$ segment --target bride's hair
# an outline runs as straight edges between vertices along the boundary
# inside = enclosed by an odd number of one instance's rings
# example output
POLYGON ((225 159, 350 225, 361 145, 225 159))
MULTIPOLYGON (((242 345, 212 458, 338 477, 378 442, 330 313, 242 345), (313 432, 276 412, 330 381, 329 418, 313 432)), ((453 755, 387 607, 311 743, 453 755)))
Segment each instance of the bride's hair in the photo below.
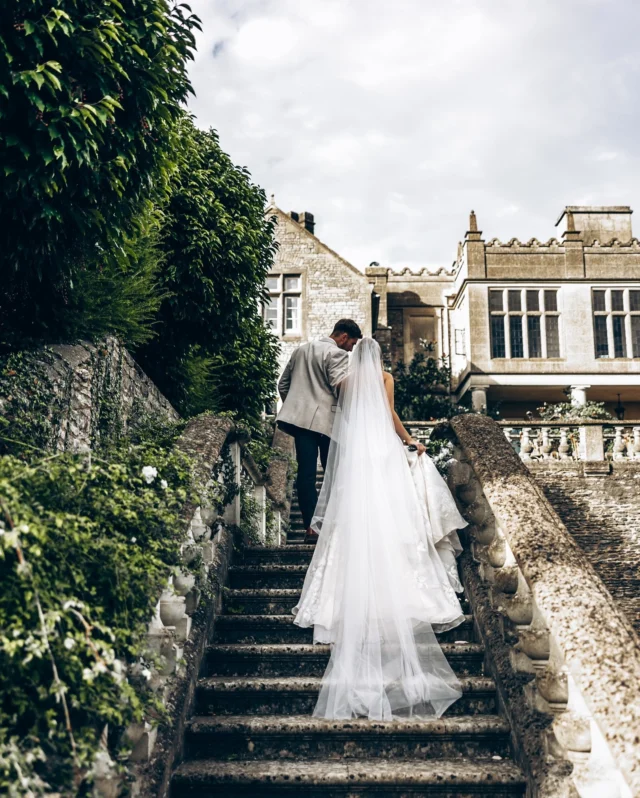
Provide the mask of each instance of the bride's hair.
POLYGON ((370 337, 363 337, 358 342, 354 348, 352 356, 353 363, 360 362, 366 357, 382 360, 381 351, 380 346, 376 340, 370 337))

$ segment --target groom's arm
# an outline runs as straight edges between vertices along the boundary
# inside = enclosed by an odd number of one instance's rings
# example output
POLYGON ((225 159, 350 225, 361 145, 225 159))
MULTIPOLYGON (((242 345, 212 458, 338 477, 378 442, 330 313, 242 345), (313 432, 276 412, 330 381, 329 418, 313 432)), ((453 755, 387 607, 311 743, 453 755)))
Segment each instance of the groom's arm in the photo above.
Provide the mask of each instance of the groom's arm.
POLYGON ((294 352, 288 362, 278 383, 278 391, 283 402, 285 400, 290 388, 293 363, 295 352, 294 352))
POLYGON ((325 369, 327 381, 335 396, 338 397, 340 384, 347 375, 349 359, 347 352, 333 347, 329 352, 328 356, 325 362, 325 369))

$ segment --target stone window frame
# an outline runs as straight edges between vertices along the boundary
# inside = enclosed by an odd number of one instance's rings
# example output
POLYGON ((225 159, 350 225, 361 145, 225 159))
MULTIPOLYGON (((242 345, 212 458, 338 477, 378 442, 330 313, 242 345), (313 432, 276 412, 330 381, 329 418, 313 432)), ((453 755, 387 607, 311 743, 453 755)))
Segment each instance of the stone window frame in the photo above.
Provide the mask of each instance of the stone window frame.
POLYGON ((555 285, 505 285, 505 286, 488 286, 489 343, 491 360, 563 360, 561 325, 561 315, 559 299, 561 286, 555 285), (540 355, 531 357, 530 327, 529 318, 539 318, 540 355), (557 354, 549 355, 549 318, 557 318, 557 354), (504 355, 494 355, 496 342, 493 336, 500 328, 504 355), (501 294, 500 307, 492 307, 492 293, 501 294), (553 293, 555 297, 555 307, 547 307, 547 293, 553 293), (537 294, 537 308, 529 308, 530 294, 537 294), (517 327, 510 322, 513 317, 520 317, 521 321, 517 327), (522 354, 512 354, 517 343, 522 354), (502 326, 495 324, 495 318, 503 318, 502 326))
MULTIPOLYGON (((270 325, 274 333, 281 339, 301 338, 302 334, 302 288, 303 276, 301 272, 292 272, 294 271, 268 275, 266 287, 270 297, 270 305, 276 308, 275 324, 270 325), (298 325, 293 329, 286 329, 286 312, 287 298, 298 298, 298 325), (287 280, 297 279, 299 284, 294 288, 286 288, 287 280), (269 286, 269 281, 276 281, 273 287, 269 286)), ((266 304, 263 311, 264 322, 268 325, 267 316, 268 307, 266 304)))
POLYGON ((595 284, 591 286, 591 302, 594 342, 594 357, 599 360, 619 360, 640 359, 640 287, 636 285, 616 286, 595 284), (596 303, 596 294, 604 296, 604 307, 596 303), (620 330, 620 324, 625 334, 622 338, 615 333, 620 330), (603 328, 606 333, 606 341, 603 342, 601 334, 603 328), (599 324, 597 320, 604 320, 604 328, 599 324), (607 353, 598 353, 601 347, 607 353), (622 304, 618 303, 621 294, 622 304))

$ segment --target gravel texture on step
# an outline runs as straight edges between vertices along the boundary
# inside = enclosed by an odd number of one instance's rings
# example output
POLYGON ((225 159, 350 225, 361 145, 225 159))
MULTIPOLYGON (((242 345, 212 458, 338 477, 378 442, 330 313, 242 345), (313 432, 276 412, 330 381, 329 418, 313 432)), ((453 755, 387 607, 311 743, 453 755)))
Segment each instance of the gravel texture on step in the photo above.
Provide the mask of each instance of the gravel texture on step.
POLYGON ((257 716, 229 715, 220 717, 205 716, 193 718, 186 730, 187 752, 192 757, 207 757, 214 751, 218 759, 272 759, 281 758, 310 760, 344 758, 414 758, 421 760, 439 757, 509 755, 509 724, 498 715, 451 716, 439 719, 412 719, 384 723, 361 719, 337 721, 314 718, 308 715, 296 716, 273 715, 257 716))
POLYGON ((178 768, 174 776, 174 790, 178 787, 180 795, 199 794, 233 794, 236 787, 251 789, 246 795, 307 793, 315 787, 318 793, 326 796, 360 794, 365 790, 380 795, 442 795, 453 798, 470 798, 477 795, 516 796, 524 794, 524 782, 521 770, 509 760, 497 761, 487 760, 467 760, 461 759, 420 762, 413 760, 399 760, 391 762, 376 760, 293 762, 285 760, 246 762, 223 762, 215 760, 197 760, 185 763, 178 768), (219 792, 208 792, 217 787, 221 788, 219 792))
MULTIPOLYGON (((214 644, 209 646, 206 653, 206 667, 208 675, 217 675, 312 676, 322 676, 329 660, 330 650, 329 645, 265 643, 261 644, 214 644)), ((459 643, 442 643, 442 650, 456 673, 466 675, 481 675, 484 667, 484 649, 481 644, 465 642, 459 643)))

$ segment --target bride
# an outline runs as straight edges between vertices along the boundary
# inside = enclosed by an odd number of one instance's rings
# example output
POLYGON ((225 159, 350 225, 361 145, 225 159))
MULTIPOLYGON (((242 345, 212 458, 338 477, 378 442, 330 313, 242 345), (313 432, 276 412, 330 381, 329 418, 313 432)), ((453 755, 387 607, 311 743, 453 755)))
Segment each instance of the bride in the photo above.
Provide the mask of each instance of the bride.
POLYGON ((456 593, 462 591, 454 559, 461 549, 455 530, 467 524, 458 512, 449 490, 427 455, 410 454, 410 464, 401 443, 410 439, 393 408, 393 379, 383 371, 379 344, 371 338, 363 338, 354 349, 349 374, 343 382, 333 430, 327 468, 312 526, 320 535, 295 613, 294 623, 302 627, 314 626, 314 643, 331 643, 331 651, 314 716, 341 720, 361 716, 377 720, 405 717, 440 716, 461 694, 460 686, 433 633, 456 627, 464 618, 456 593))

